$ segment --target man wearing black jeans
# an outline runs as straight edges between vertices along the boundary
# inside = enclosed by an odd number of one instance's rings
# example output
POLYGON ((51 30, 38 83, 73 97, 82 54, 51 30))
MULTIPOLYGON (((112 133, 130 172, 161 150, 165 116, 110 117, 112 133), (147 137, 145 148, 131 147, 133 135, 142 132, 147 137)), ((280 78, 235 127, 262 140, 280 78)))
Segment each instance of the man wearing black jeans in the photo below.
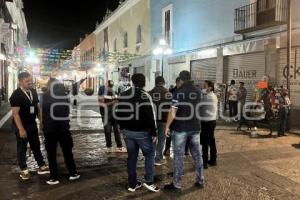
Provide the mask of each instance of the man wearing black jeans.
POLYGON ((232 120, 236 121, 237 116, 238 112, 238 90, 236 86, 235 85, 235 80, 231 80, 230 87, 229 85, 227 93, 229 108, 229 115, 231 119, 232 120))
POLYGON ((38 105, 39 101, 37 93, 35 89, 32 89, 32 76, 27 72, 23 72, 18 75, 19 85, 20 87, 14 91, 9 100, 11 105, 13 118, 12 128, 16 135, 17 143, 17 157, 19 166, 21 171, 20 174, 20 178, 24 180, 30 179, 30 174, 27 168, 26 159, 27 145, 29 141, 29 143, 35 159, 37 162, 39 167, 38 174, 45 174, 49 173, 48 167, 45 163, 40 148, 40 142, 39 138, 37 125, 36 121, 36 117, 40 114, 38 105))
POLYGON ((109 80, 106 86, 102 86, 99 88, 98 95, 98 100, 100 108, 100 112, 102 119, 102 120, 104 127, 105 137, 107 150, 106 151, 107 153, 111 153, 113 152, 112 147, 112 140, 111 136, 112 130, 113 128, 115 138, 116 146, 117 144, 116 152, 125 153, 126 153, 126 149, 124 148, 123 147, 121 139, 121 135, 119 129, 118 123, 117 122, 113 116, 112 110, 113 106, 117 101, 117 97, 114 90, 113 91, 114 83, 112 80, 109 80))
POLYGON ((203 91, 202 89, 203 98, 202 96, 202 101, 203 105, 201 107, 201 130, 200 139, 202 147, 202 151, 203 165, 204 169, 208 169, 208 164, 214 167, 217 163, 217 152, 214 134, 215 129, 216 125, 217 113, 218 105, 218 101, 217 97, 214 93, 214 83, 210 81, 205 81, 203 91), (208 151, 210 147, 210 161, 208 158, 208 151))
POLYGON ((142 74, 136 74, 132 76, 133 87, 122 93, 119 99, 119 103, 117 105, 117 117, 119 121, 121 130, 124 131, 124 135, 128 153, 127 165, 128 175, 128 185, 129 183, 128 191, 134 192, 142 186, 153 192, 159 192, 159 188, 153 184, 154 180, 154 158, 155 154, 154 145, 157 139, 157 130, 155 112, 151 96, 143 89, 145 86, 145 76, 142 74), (145 158, 145 182, 142 184, 137 178, 136 168, 139 149, 141 149, 145 158))
POLYGON ((56 155, 57 153, 57 144, 59 143, 61 147, 63 154, 66 166, 69 172, 69 180, 73 181, 79 179, 80 175, 77 173, 72 151, 73 146, 73 142, 70 131, 69 118, 69 100, 65 92, 63 84, 54 79, 51 78, 48 85, 48 91, 43 94, 42 103, 43 128, 45 137, 45 144, 48 156, 49 165, 50 171, 50 178, 46 182, 51 185, 59 184, 58 175, 56 155))

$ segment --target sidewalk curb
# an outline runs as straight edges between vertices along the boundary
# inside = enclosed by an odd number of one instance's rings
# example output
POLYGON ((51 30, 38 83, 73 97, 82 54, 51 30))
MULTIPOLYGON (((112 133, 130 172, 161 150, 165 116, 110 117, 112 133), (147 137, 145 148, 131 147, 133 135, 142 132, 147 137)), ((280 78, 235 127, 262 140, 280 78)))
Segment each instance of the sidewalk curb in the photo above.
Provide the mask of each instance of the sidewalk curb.
POLYGON ((12 112, 10 111, 0 119, 0 130, 2 128, 7 121, 11 118, 12 114, 12 112))

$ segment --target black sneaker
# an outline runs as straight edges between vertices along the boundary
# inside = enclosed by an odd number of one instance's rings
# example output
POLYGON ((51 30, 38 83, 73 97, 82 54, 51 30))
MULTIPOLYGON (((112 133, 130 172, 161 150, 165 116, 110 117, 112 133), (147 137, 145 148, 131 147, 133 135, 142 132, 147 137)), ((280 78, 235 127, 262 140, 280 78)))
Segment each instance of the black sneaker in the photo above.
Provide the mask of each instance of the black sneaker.
POLYGON ((150 191, 155 192, 156 193, 160 191, 160 190, 157 186, 152 183, 143 183, 143 186, 150 191))
POLYGON ((138 189, 142 187, 142 183, 138 181, 135 187, 131 188, 133 187, 129 187, 128 190, 130 192, 134 192, 138 189))
POLYGON ((60 183, 57 179, 50 179, 52 178, 49 179, 45 182, 49 185, 56 185, 60 183))
POLYGON ((181 189, 180 188, 176 188, 173 183, 169 183, 171 184, 168 184, 164 186, 164 190, 173 191, 181 191, 181 189))
POLYGON ((204 169, 208 169, 208 164, 207 163, 203 163, 203 167, 204 169))
POLYGON ((76 173, 76 174, 71 175, 69 178, 70 181, 74 181, 79 179, 80 177, 80 175, 76 173))
POLYGON ((199 184, 201 183, 197 182, 193 185, 196 187, 200 189, 204 188, 204 184, 199 184))

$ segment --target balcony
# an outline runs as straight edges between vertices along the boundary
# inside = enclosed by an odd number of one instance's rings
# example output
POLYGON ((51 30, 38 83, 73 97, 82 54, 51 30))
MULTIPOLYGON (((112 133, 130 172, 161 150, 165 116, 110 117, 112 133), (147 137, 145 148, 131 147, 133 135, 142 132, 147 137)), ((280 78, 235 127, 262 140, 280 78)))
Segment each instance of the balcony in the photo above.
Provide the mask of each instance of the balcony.
POLYGON ((288 4, 287 0, 257 0, 257 2, 235 9, 234 32, 237 34, 243 34, 256 31, 275 26, 286 24, 288 20, 288 4))

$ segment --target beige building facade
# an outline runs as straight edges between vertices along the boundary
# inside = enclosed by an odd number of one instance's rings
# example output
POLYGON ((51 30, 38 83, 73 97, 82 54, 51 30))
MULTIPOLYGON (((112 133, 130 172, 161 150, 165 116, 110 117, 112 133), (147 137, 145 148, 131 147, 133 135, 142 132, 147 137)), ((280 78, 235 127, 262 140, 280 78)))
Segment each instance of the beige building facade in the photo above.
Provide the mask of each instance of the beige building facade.
POLYGON ((126 76, 129 74, 140 73, 146 74, 148 84, 150 82, 151 68, 151 9, 151 0, 129 0, 121 4, 118 9, 105 18, 103 22, 98 26, 94 33, 96 36, 96 51, 99 55, 99 60, 105 69, 105 80, 113 79, 117 83, 126 81, 130 77, 126 76))

